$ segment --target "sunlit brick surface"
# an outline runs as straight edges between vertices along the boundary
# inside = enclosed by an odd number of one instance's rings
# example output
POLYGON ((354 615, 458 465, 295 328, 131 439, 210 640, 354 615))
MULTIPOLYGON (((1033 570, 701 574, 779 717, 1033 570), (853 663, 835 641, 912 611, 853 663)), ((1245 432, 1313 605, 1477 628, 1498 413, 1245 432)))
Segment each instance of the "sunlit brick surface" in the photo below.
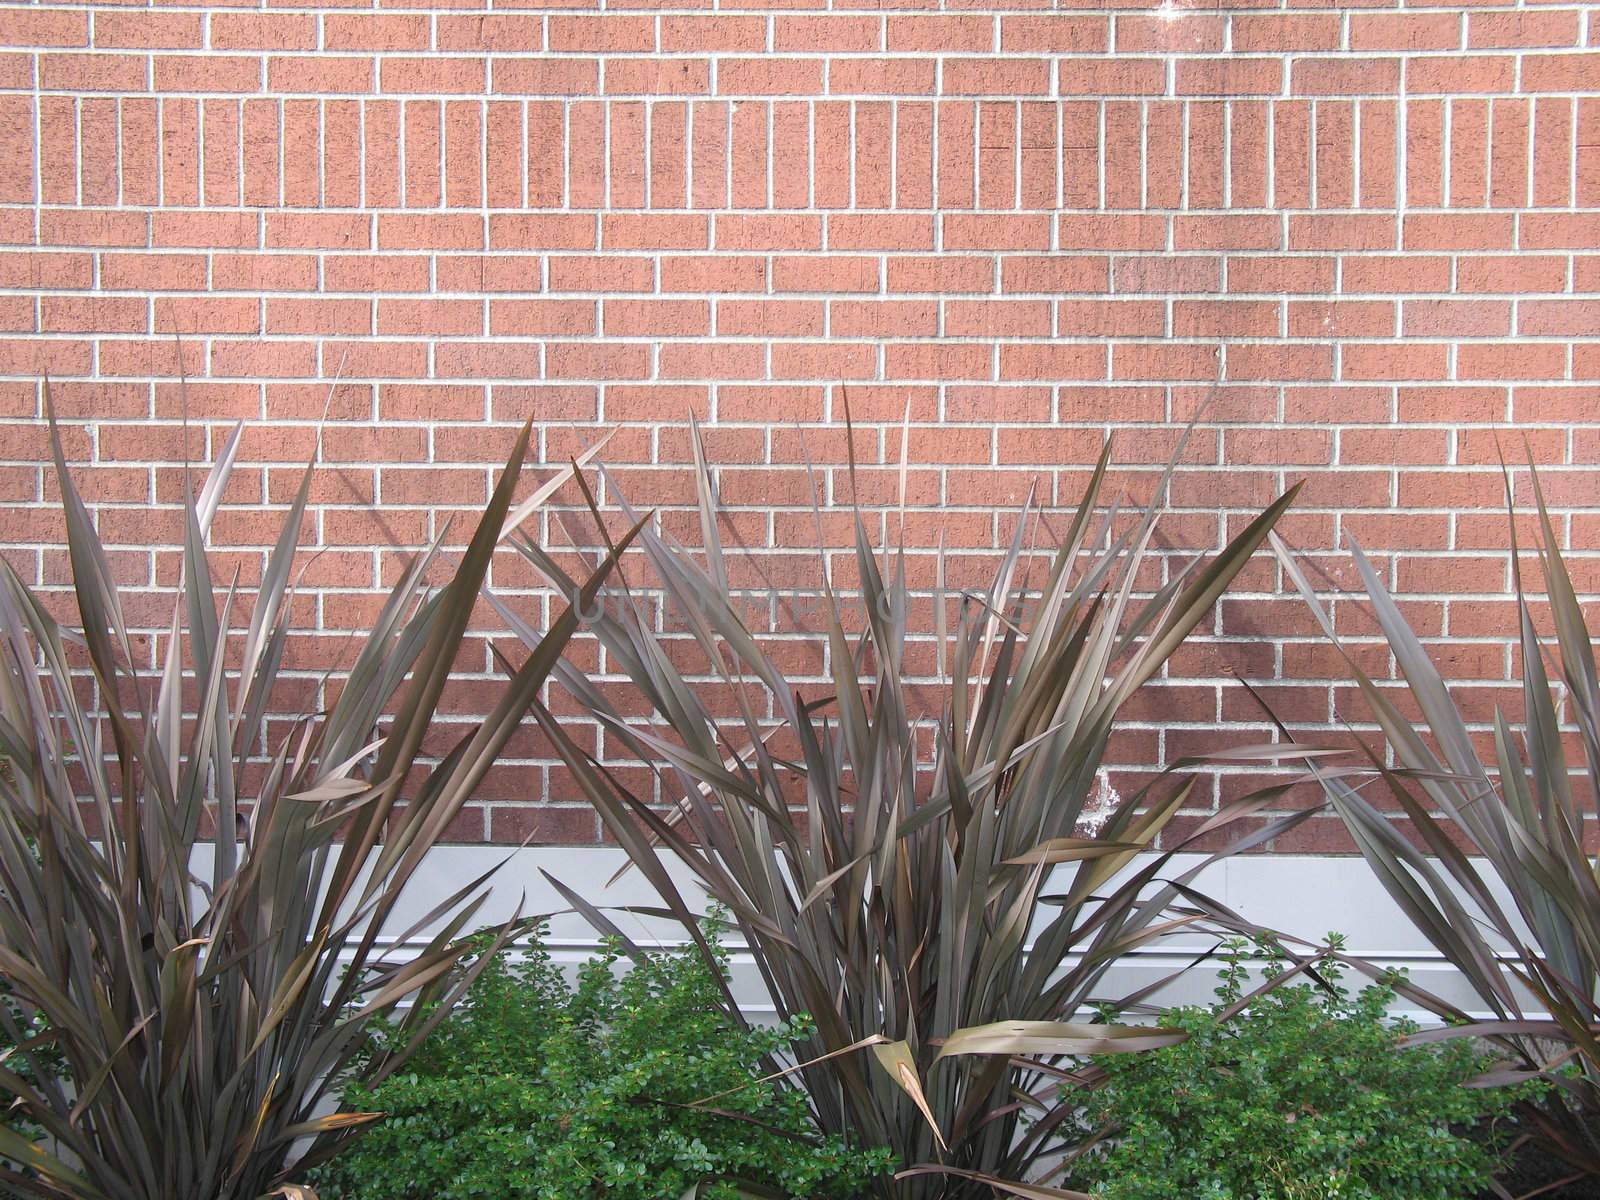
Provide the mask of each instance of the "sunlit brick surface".
MULTIPOLYGON (((323 546, 299 592, 305 702, 375 605, 398 560, 454 514, 460 539, 523 419, 535 418, 537 461, 556 464, 603 433, 625 495, 695 537, 686 413, 701 417, 736 539, 752 551, 741 586, 800 590, 815 584, 809 455, 824 508, 849 500, 844 408, 854 416, 861 499, 893 507, 904 435, 911 571, 927 587, 941 537, 955 585, 982 582, 1031 488, 1046 507, 1071 503, 1105 434, 1115 434, 1121 484, 1142 500, 1181 423, 1211 400, 1172 483, 1166 566, 1220 540, 1292 480, 1308 485, 1283 534, 1343 583, 1350 536, 1374 553, 1453 676, 1475 682, 1470 717, 1516 701, 1499 454, 1537 459, 1581 588, 1600 584, 1600 65, 1600 8, 1554 4, 1035 7, 735 3, 713 8, 472 5, 451 6, 0 6, 0 547, 26 580, 59 590, 67 571, 36 375, 51 374, 66 448, 127 586, 130 619, 153 632, 167 623, 177 553, 186 401, 190 451, 205 459, 237 418, 251 423, 216 536, 250 586, 337 376, 306 544, 323 546)), ((1263 558, 1163 681, 1138 700, 1116 745, 1116 787, 1178 757, 1270 735, 1235 674, 1260 682, 1283 717, 1309 730, 1363 717, 1310 623, 1263 558)), ((460 828, 462 839, 592 840, 597 827, 530 735, 460 828)), ((472 642, 452 712, 467 723, 495 684, 486 640, 472 642)), ((495 579, 532 618, 545 610, 529 573, 508 556, 495 579)), ((1311 821, 1283 849, 1343 848, 1332 822, 1311 821)), ((849 544, 836 509, 821 524, 832 545, 849 544)), ((1371 631, 1351 606, 1339 620, 1358 639, 1371 631)), ((552 520, 532 530, 559 547, 568 535, 552 520)))

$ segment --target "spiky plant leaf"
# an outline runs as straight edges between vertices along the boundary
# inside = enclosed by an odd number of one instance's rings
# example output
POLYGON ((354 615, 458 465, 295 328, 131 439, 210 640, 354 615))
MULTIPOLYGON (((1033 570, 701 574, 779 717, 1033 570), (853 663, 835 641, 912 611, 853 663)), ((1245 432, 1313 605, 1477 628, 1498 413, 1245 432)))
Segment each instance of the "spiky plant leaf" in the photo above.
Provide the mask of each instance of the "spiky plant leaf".
MULTIPOLYGON (((43 1016, 62 1070, 52 1071, 38 1042, 17 1048, 34 1066, 31 1082, 8 1070, 0 1082, 50 1139, 36 1147, 0 1143, 0 1186, 20 1194, 102 1200, 255 1200, 266 1195, 311 1196, 295 1178, 360 1133, 373 1114, 339 1112, 336 1091, 348 1073, 368 1079, 393 1071, 491 955, 467 962, 461 934, 484 900, 483 878, 449 898, 402 938, 430 929, 420 954, 389 962, 382 951, 407 886, 519 723, 577 623, 568 613, 536 644, 491 714, 437 764, 418 758, 513 499, 532 427, 523 428, 476 530, 447 584, 429 596, 423 572, 441 551, 437 540, 400 576, 331 706, 273 721, 289 625, 298 534, 310 491, 301 483, 243 621, 244 592, 232 583, 219 590, 207 563, 207 540, 238 441, 232 436, 197 497, 186 500, 183 566, 163 664, 154 685, 136 655, 114 575, 66 464, 46 393, 81 628, 63 628, 9 566, 0 561, 0 961, 16 1003, 43 1016), (408 1000, 399 1052, 369 1060, 364 1029, 408 1000)), ((610 562, 574 592, 593 597, 610 562)))
MULTIPOLYGON (((1118 955, 1188 925, 1167 912, 1214 853, 1169 874, 1173 856, 1257 810, 1247 803, 1174 834, 1189 785, 1166 775, 1118 803, 1097 835, 1079 830, 1120 708, 1197 626, 1294 497, 1286 493, 1217 555, 1140 600, 1139 584, 1158 510, 1155 502, 1115 527, 1100 497, 1111 459, 1108 447, 1052 556, 1039 596, 1027 597, 1029 511, 984 594, 936 595, 941 676, 931 691, 908 680, 914 599, 901 550, 875 551, 862 512, 856 511, 853 565, 860 601, 835 588, 824 563, 818 682, 791 683, 764 637, 748 627, 729 598, 713 488, 702 451, 696 450, 702 549, 691 550, 653 528, 639 534, 650 583, 685 636, 672 645, 656 629, 654 596, 637 593, 620 571, 589 623, 610 664, 649 705, 649 725, 623 715, 599 681, 564 663, 556 677, 606 731, 606 759, 594 759, 537 706, 534 712, 614 839, 693 939, 703 898, 681 891, 661 856, 676 857, 708 896, 733 914, 780 1016, 811 1013, 816 1031, 797 1051, 802 1079, 823 1129, 893 1148, 904 1163, 940 1166, 880 1181, 881 1194, 907 1199, 990 1196, 996 1186, 1020 1195, 1072 1195, 1025 1182, 1055 1150, 1062 1117, 1074 1104, 1057 1064, 1136 1036, 1102 1024, 1093 1038, 1072 1025, 1118 955), (633 758, 653 765, 669 811, 631 790, 613 765, 633 758), (699 674, 731 701, 734 717, 697 680, 699 674), (961 609, 953 632, 942 615, 950 599, 961 609)), ((512 543, 561 591, 574 587, 557 561, 523 538, 512 543)), ((1239 845, 1257 844, 1301 815, 1242 834, 1239 845)), ((591 895, 579 908, 596 918, 601 907, 591 895)))
POLYGON ((1464 977, 1493 1019, 1469 1022, 1456 1005, 1416 987, 1407 994, 1453 1024, 1445 1036, 1490 1036, 1512 1056, 1502 1081, 1559 1071, 1547 1102, 1525 1113, 1553 1151, 1587 1176, 1600 1179, 1600 879, 1588 845, 1600 790, 1600 703, 1592 642, 1538 479, 1530 465, 1540 539, 1536 549, 1555 638, 1540 637, 1522 571, 1509 472, 1506 490, 1522 672, 1523 709, 1520 722, 1496 708, 1489 733, 1494 762, 1486 765, 1443 677, 1361 547, 1352 548, 1366 597, 1422 720, 1407 720, 1389 689, 1360 669, 1293 552, 1274 538, 1280 562, 1350 672, 1384 737, 1387 753, 1369 750, 1360 771, 1334 769, 1319 759, 1306 762, 1372 870, 1403 913, 1464 977), (1417 839, 1407 839, 1364 784, 1375 780, 1417 839), (1582 765, 1569 762, 1564 722, 1576 727, 1582 765))

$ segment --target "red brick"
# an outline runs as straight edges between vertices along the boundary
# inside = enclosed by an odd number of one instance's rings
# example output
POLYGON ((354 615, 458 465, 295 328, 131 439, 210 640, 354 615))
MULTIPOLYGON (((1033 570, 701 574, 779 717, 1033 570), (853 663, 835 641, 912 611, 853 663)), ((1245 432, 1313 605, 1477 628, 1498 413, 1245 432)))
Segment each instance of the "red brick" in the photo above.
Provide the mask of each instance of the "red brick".
POLYGON ((588 214, 492 214, 488 221, 489 247, 496 249, 541 249, 574 250, 593 249, 597 244, 598 229, 595 217, 588 214))
POLYGON ((421 51, 430 49, 431 33, 429 17, 421 14, 387 13, 330 13, 323 18, 323 48, 330 51, 421 51))
POLYGON ((862 16, 847 14, 780 14, 773 18, 773 50, 786 53, 869 53, 882 48, 879 19, 874 16, 862 16))
POLYGON ((1114 264, 1113 279, 1117 291, 1135 293, 1212 292, 1221 291, 1221 260, 1212 256, 1141 257, 1118 258, 1114 264))
POLYGON ((946 214, 942 220, 943 245, 951 250, 1043 250, 1049 248, 1051 233, 1048 214, 987 215, 946 214))
POLYGON ((1056 334, 1062 337, 1139 337, 1162 336, 1166 333, 1166 307, 1163 302, 1147 300, 1063 300, 1056 303, 1056 334))
MULTIPOLYGON (((87 289, 93 281, 94 257, 87 253, 57 253, 34 251, 7 252, 0 252, 0 287, 23 289, 39 288, 66 289, 87 289)), ((139 258, 143 256, 101 255, 102 288, 112 288, 114 284, 105 282, 108 260, 114 264, 126 258, 139 258)), ((204 258, 198 261, 202 281, 204 277, 204 258)), ((117 268, 112 266, 112 276, 117 277, 117 268)))
POLYGON ((605 249, 662 249, 683 250, 704 249, 709 246, 709 221, 703 214, 650 213, 646 214, 604 214, 601 223, 601 246, 605 249))
POLYGON ((1459 347, 1457 354, 1457 376, 1464 380, 1486 379, 1531 380, 1559 377, 1566 363, 1566 346, 1557 344, 1524 343, 1507 345, 1472 344, 1459 347))
POLYGON ((702 95, 708 90, 710 74, 709 64, 706 60, 639 58, 616 58, 604 60, 604 83, 606 92, 613 95, 702 95))
POLYGON ((481 335, 484 331, 483 303, 478 300, 415 299, 407 298, 380 298, 377 304, 376 317, 376 332, 381 336, 464 336, 481 335))
POLYGON ((929 95, 935 91, 936 63, 932 60, 901 58, 852 57, 829 60, 826 91, 835 95, 861 94, 874 95, 894 94, 905 95, 929 95))
POLYGON ((1013 338, 1047 336, 1052 332, 1050 305, 1043 301, 991 300, 947 301, 945 306, 944 331, 948 337, 1013 338))
POLYGON ((1524 11, 1480 11, 1467 13, 1467 47, 1473 49, 1493 49, 1535 47, 1575 47, 1582 43, 1581 13, 1576 10, 1528 10, 1524 11))
POLYGON ((707 336, 710 332, 710 305, 702 300, 609 299, 604 302, 602 331, 607 335, 626 336, 707 336))
MULTIPOLYGON (((440 291, 489 291, 516 294, 542 291, 537 256, 520 255, 463 253, 438 256, 433 262, 433 276, 440 291)), ((429 290, 429 257, 420 253, 403 256, 383 255, 350 259, 344 264, 348 290, 362 291, 429 290)))
POLYGON ((125 247, 143 247, 149 235, 149 222, 144 214, 135 212, 79 209, 73 210, 42 211, 39 216, 39 240, 42 245, 125 247))
POLYGON ((1166 91, 1166 63, 1160 58, 1119 57, 1102 59, 1066 57, 1059 60, 1057 68, 1057 84, 1060 95, 1101 97, 1112 96, 1160 95, 1166 91))
MULTIPOLYGON (((317 19, 315 15, 280 12, 253 13, 235 12, 212 12, 209 18, 210 45, 212 49, 277 51, 296 50, 314 50, 318 48, 317 19)), ((146 19, 144 14, 118 14, 136 20, 146 19)))
POLYGON ((73 332, 116 333, 148 333, 147 303, 143 298, 127 297, 101 297, 80 295, 42 296, 40 303, 39 330, 46 333, 73 332))
POLYGON ((938 332, 939 321, 938 304, 932 301, 884 300, 835 301, 829 303, 829 332, 837 337, 935 336, 938 332))
POLYGON ((722 255, 673 255, 662 259, 660 265, 660 284, 662 292, 693 293, 760 292, 765 290, 766 264, 763 258, 751 255, 728 256, 722 255))
POLYGON ((1168 342, 1160 344, 1119 343, 1112 346, 1112 377, 1121 380, 1213 380, 1221 377, 1220 347, 1212 344, 1189 344, 1168 342))
POLYGON ((1203 95, 1236 96, 1259 94, 1274 95, 1282 88, 1282 64, 1275 58, 1240 57, 1219 60, 1181 59, 1176 62, 1175 89, 1179 95, 1203 95))
POLYGON ((1600 53, 1581 54, 1531 54, 1523 56, 1521 70, 1521 90, 1528 92, 1567 92, 1600 90, 1595 74, 1600 71, 1600 53))
POLYGON ((489 304, 489 331, 491 335, 503 337, 530 336, 557 336, 561 337, 590 336, 597 332, 596 305, 591 301, 542 299, 494 299, 489 304))
POLYGON ((581 343, 551 343, 546 348, 546 375, 551 378, 595 378, 618 379, 643 378, 648 371, 650 347, 635 343, 604 344, 585 342, 581 343))
POLYGON ((1050 93, 1052 81, 1052 62, 1047 59, 1006 55, 997 57, 975 58, 948 58, 944 60, 941 79, 944 95, 999 95, 1008 97, 1022 95, 1046 95, 1050 93))
POLYGON ((1173 306, 1172 335, 1178 337, 1274 337, 1279 334, 1281 321, 1279 304, 1271 301, 1251 301, 1221 300, 1217 301, 1176 301, 1173 306))
POLYGON ((379 86, 386 93, 435 93, 476 94, 484 90, 486 79, 486 60, 473 57, 415 57, 392 56, 379 58, 379 86))
POLYGON ((893 343, 884 347, 885 369, 894 376, 902 378, 940 380, 986 379, 991 377, 992 347, 980 345, 940 343, 893 343))
POLYGON ((431 249, 476 249, 485 246, 484 220, 476 214, 383 214, 378 217, 377 245, 380 250, 431 249))
POLYGON ((435 19, 438 50, 444 51, 476 51, 527 54, 545 49, 542 18, 534 14, 498 13, 489 14, 453 15, 440 13, 435 19))
POLYGON ((827 249, 832 250, 888 250, 899 251, 932 249, 934 245, 934 223, 931 217, 912 214, 879 215, 829 215, 827 231, 827 249))
POLYGON ((1511 304, 1504 301, 1442 300, 1408 301, 1402 305, 1402 332, 1404 336, 1441 337, 1505 337, 1511 334, 1511 304))
POLYGON ((1448 213, 1444 214, 1410 214, 1403 219, 1402 245, 1405 250, 1490 250, 1510 244, 1514 219, 1508 215, 1448 213))
POLYGON ((1512 56, 1471 56, 1453 55, 1412 59, 1408 64, 1406 78, 1407 91, 1412 94, 1443 93, 1447 94, 1488 93, 1511 90, 1516 72, 1516 59, 1512 56))
POLYGON ((262 73, 259 59, 248 56, 203 56, 157 55, 151 60, 153 85, 158 92, 222 92, 237 93, 259 91, 262 85, 262 73))
POLYGON ((1222 52, 1227 39, 1226 17, 1191 10, 1178 16, 1119 13, 1115 19, 1115 45, 1118 53, 1149 53, 1154 52, 1196 54, 1222 52))
MULTIPOLYGON (((94 45, 96 49, 197 49, 202 48, 204 35, 203 17, 199 13, 127 12, 98 11, 94 15, 94 45)), ((81 32, 85 27, 87 13, 37 13, 33 19, 36 24, 41 18, 53 18, 60 25, 60 34, 71 40, 42 40, 25 30, 20 38, 7 37, 9 44, 56 45, 85 45, 81 32)), ((213 40, 213 47, 219 49, 232 48, 213 40)), ((8 14, 7 21, 17 20, 17 14, 8 14)))
POLYGON ((1061 250, 1112 250, 1124 252, 1165 250, 1167 220, 1161 216, 1146 214, 1099 215, 1095 214, 1064 214, 1058 222, 1057 245, 1061 250))
POLYGON ((560 52, 626 53, 651 51, 655 49, 655 22, 651 16, 626 14, 584 15, 557 14, 547 18, 549 49, 560 52))
POLYGON ((1173 217, 1173 242, 1175 250, 1278 250, 1283 248, 1283 221, 1277 216, 1246 214, 1209 213, 1205 215, 1179 216, 1173 217))
POLYGON ((1311 301, 1294 300, 1288 304, 1288 336, 1322 339, 1347 338, 1393 337, 1397 335, 1396 305, 1393 301, 1358 300, 1311 301))
POLYGON ((972 255, 895 255, 887 259, 886 290, 891 293, 953 290, 958 291, 986 291, 992 286, 993 266, 991 259, 972 255))
POLYGON ((46 53, 38 57, 38 78, 41 88, 54 91, 142 91, 146 89, 149 60, 146 56, 130 54, 90 54, 46 53))
POLYGON ((1236 12, 1231 15, 1232 48, 1237 52, 1298 52, 1335 51, 1341 49, 1341 17, 1336 13, 1289 12, 1236 12))
MULTIPOLYGON (((1346 59, 1299 58, 1293 61, 1290 79, 1291 90, 1297 95, 1387 95, 1395 93, 1399 80, 1400 60, 1391 58, 1362 57, 1346 59)), ((1426 90, 1412 87, 1412 74, 1407 74, 1407 85, 1412 90, 1426 90)), ((1408 73, 1418 63, 1434 60, 1415 60, 1408 68, 1408 73)))
POLYGON ((716 318, 716 336, 817 337, 824 333, 824 308, 821 301, 773 300, 734 300, 722 299, 717 301, 716 318))
POLYGON ((598 92, 599 62, 594 59, 563 58, 492 59, 492 89, 495 93, 560 96, 593 94, 598 92))
POLYGON ((1349 50, 1362 52, 1381 51, 1411 52, 1449 50, 1458 48, 1461 40, 1461 16, 1454 12, 1413 12, 1399 13, 1357 12, 1350 15, 1349 50))
POLYGON ((101 287, 108 291, 201 291, 206 285, 206 254, 101 254, 101 287))
POLYGON ((1522 335, 1591 338, 1600 337, 1600 298, 1588 297, 1581 299, 1559 300, 1524 300, 1519 302, 1517 316, 1517 333, 1522 335))
POLYGON ((654 264, 650 258, 641 256, 551 255, 547 261, 550 291, 649 291, 655 275, 654 264))
POLYGON ((865 256, 828 255, 775 257, 772 262, 773 289, 779 292, 869 292, 877 290, 880 282, 879 264, 876 258, 865 256))
POLYGON ((766 19, 757 15, 731 15, 664 14, 660 19, 660 50, 667 52, 705 52, 709 51, 758 52, 766 48, 766 19))
POLYGON ((1352 343, 1341 346, 1340 357, 1341 378, 1348 380, 1442 379, 1446 376, 1450 348, 1444 344, 1412 342, 1374 344, 1352 343))
POLYGON ((976 13, 968 14, 960 13, 936 14, 919 13, 906 15, 890 14, 887 18, 886 48, 891 51, 952 52, 992 52, 995 48, 995 19, 987 14, 976 13))
POLYGON ((822 91, 823 60, 802 58, 790 59, 772 57, 752 58, 731 57, 719 60, 717 74, 717 92, 726 95, 813 95, 822 91))
POLYGON ((355 94, 371 91, 374 83, 373 63, 370 58, 351 56, 274 56, 268 60, 267 79, 269 90, 276 92, 334 94, 355 94))
POLYGON ((1407 291, 1428 292, 1451 291, 1451 258, 1416 254, 1362 254, 1342 258, 1341 275, 1342 290, 1349 294, 1388 293, 1394 291, 1395 279, 1403 277, 1407 280, 1407 291))
POLYGON ((1456 290, 1465 293, 1503 293, 1558 292, 1565 289, 1568 265, 1565 257, 1524 254, 1514 255, 1484 255, 1462 256, 1456 262, 1456 290))
POLYGON ((1288 249, 1293 250, 1387 250, 1396 248, 1398 237, 1397 220, 1391 215, 1350 214, 1290 216, 1288 249))
MULTIPOLYGON (((1556 249, 1589 249, 1596 245, 1600 234, 1600 213, 1528 213, 1520 217, 1518 248, 1539 250, 1556 249)), ((1497 249, 1508 245, 1503 242, 1498 246, 1484 246, 1483 249, 1497 249)))
POLYGON ((87 12, 55 11, 29 11, 25 9, 10 9, 0 20, 0 27, 7 45, 15 47, 76 47, 89 45, 89 18, 87 12))

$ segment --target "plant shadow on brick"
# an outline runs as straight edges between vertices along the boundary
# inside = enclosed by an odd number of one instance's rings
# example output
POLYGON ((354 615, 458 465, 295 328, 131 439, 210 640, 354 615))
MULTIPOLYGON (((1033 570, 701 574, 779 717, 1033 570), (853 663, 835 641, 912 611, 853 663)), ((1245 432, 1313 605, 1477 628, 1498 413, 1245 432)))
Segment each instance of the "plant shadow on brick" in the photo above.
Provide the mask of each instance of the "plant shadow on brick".
POLYGON ((1159 1024, 1188 1033, 1183 1043, 1139 1056, 1105 1057, 1096 1061, 1104 1082, 1089 1092, 1082 1122, 1102 1139, 1074 1162, 1072 1177, 1098 1200, 1248 1200, 1269 1196, 1292 1200, 1455 1200, 1475 1195, 1488 1184, 1514 1134, 1513 1092, 1462 1086, 1496 1065, 1495 1057, 1459 1038, 1445 1046, 1404 1044, 1416 1025, 1387 1017, 1399 979, 1376 982, 1353 996, 1340 980, 1339 939, 1330 937, 1327 947, 1289 966, 1277 942, 1258 937, 1251 963, 1249 941, 1231 938, 1224 951, 1216 1006, 1169 1010, 1159 1024), (1267 981, 1247 991, 1252 965, 1263 967, 1267 981))
POLYGON ((615 944, 580 968, 575 990, 538 944, 511 964, 498 959, 484 970, 459 1010, 438 1028, 400 1075, 346 1097, 347 1104, 387 1114, 354 1149, 317 1173, 319 1193, 337 1200, 569 1200, 676 1200, 685 1193, 711 1200, 761 1196, 849 1200, 886 1167, 887 1152, 846 1148, 842 1139, 818 1135, 802 1096, 759 1078, 762 1064, 807 1030, 803 1019, 772 1028, 742 1029, 722 1009, 719 979, 726 976, 726 960, 714 931, 707 936, 717 956, 718 975, 694 951, 650 954, 619 976, 614 969, 623 951, 615 944))
POLYGON ((1554 643, 1539 634, 1534 604, 1524 587, 1510 474, 1506 486, 1519 629, 1524 711, 1520 731, 1497 706, 1491 724, 1493 765, 1485 765, 1468 724, 1423 646, 1359 545, 1353 551, 1370 606, 1404 679, 1402 692, 1421 717, 1414 725, 1385 690, 1356 665, 1300 565, 1280 542, 1275 549, 1327 636, 1342 651, 1391 755, 1373 750, 1353 766, 1308 764, 1368 863, 1402 911, 1463 976, 1493 1019, 1471 1022, 1453 1003, 1412 986, 1406 995, 1457 1026, 1439 1034, 1492 1037, 1515 1061, 1491 1082, 1541 1075, 1554 1083, 1538 1103, 1526 1102, 1521 1110, 1549 1151, 1569 1165, 1569 1177, 1600 1181, 1600 880, 1585 841, 1600 788, 1600 693, 1592 642, 1536 476, 1530 465, 1540 539, 1535 554, 1544 579, 1554 643), (1570 743, 1560 715, 1564 706, 1577 733, 1570 743), (1390 817, 1403 814, 1415 839, 1407 838, 1390 817), (1381 788, 1385 807, 1366 794, 1369 784, 1381 788), (1575 742, 1581 764, 1570 761, 1575 742))
MULTIPOLYGON (((1197 919, 1171 912, 1199 867, 1165 878, 1173 853, 1220 834, 1232 850, 1260 843, 1300 818, 1229 828, 1261 805, 1245 803, 1186 826, 1172 824, 1194 782, 1166 773, 1119 802, 1094 833, 1080 831, 1119 707, 1164 665, 1259 545, 1294 495, 1283 495, 1213 558, 1190 560, 1140 601, 1135 590, 1158 564, 1146 552, 1159 509, 1099 508, 1111 453, 1108 445, 1062 535, 1056 538, 1040 593, 1028 595, 1024 538, 1038 514, 1025 510, 987 593, 946 592, 942 554, 934 606, 938 681, 913 684, 912 599, 903 550, 877 556, 856 508, 854 561, 862 603, 842 599, 824 571, 824 676, 802 686, 789 682, 773 655, 794 645, 751 632, 731 602, 712 482, 695 432, 703 555, 650 528, 638 538, 667 609, 688 635, 669 642, 653 623, 653 598, 630 590, 622 570, 586 618, 614 669, 647 701, 650 725, 626 719, 595 680, 564 664, 557 676, 623 755, 652 764, 675 808, 667 817, 568 737, 547 707, 532 709, 617 842, 693 938, 696 914, 657 857, 662 846, 731 914, 782 1017, 812 1013, 817 1029, 799 1044, 802 1083, 822 1129, 891 1147, 902 1171, 875 1183, 876 1194, 900 1198, 1069 1195, 1044 1182, 1057 1133, 1077 1103, 1062 1065, 1085 1053, 1130 1051, 1170 1042, 1178 1033, 1074 1020, 1117 957, 1197 919), (1174 833, 1163 851, 1141 859, 1165 827, 1174 833), (713 696, 729 696, 738 714, 728 723, 713 696), (948 630, 947 600, 960 607, 956 630, 948 630), (918 713, 930 694, 939 712, 918 713)), ((524 540, 513 543, 566 595, 575 587, 551 557, 524 540)), ((567 889, 568 899, 602 929, 612 928, 602 911, 567 889)), ((500 612, 530 641, 538 635, 500 601, 500 612)))
MULTIPOLYGON (((438 539, 404 569, 326 711, 279 713, 298 539, 313 474, 308 466, 254 594, 213 583, 206 543, 240 441, 237 427, 197 495, 185 488, 183 565, 160 675, 140 670, 111 565, 67 469, 46 384, 44 395, 67 529, 79 629, 64 628, 7 564, 0 563, 0 852, 0 965, 18 1007, 0 1006, 0 1028, 19 1048, 0 1070, 0 1084, 47 1137, 38 1143, 0 1126, 0 1183, 13 1193, 98 1200, 257 1200, 354 1139, 374 1116, 327 1106, 331 1082, 362 1050, 370 1022, 415 999, 383 1054, 364 1056, 363 1080, 372 1085, 394 1073, 472 979, 459 936, 485 899, 484 878, 467 882, 408 930, 397 930, 397 907, 411 878, 507 742, 578 622, 565 612, 506 685, 492 712, 435 764, 418 757, 505 522, 530 438, 525 426, 448 585, 429 595, 424 575, 441 547, 438 539), (380 957, 379 937, 425 937, 422 950, 401 964, 380 957), (48 1030, 31 1042, 13 1011, 40 1014, 48 1030)), ((609 563, 586 586, 592 596, 609 563)))

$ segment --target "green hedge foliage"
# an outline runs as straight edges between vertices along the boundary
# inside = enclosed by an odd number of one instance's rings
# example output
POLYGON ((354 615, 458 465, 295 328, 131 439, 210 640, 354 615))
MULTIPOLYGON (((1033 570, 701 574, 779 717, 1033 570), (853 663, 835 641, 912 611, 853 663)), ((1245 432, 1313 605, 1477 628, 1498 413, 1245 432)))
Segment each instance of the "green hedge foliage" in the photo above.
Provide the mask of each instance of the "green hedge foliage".
POLYGON ((581 967, 575 989, 540 945, 513 964, 498 959, 483 972, 461 1011, 442 1023, 407 1069, 374 1090, 346 1092, 346 1105, 388 1114, 355 1148, 322 1170, 316 1184, 323 1200, 575 1200, 675 1200, 695 1184, 709 1200, 744 1195, 735 1179, 773 1188, 785 1196, 837 1200, 854 1196, 889 1165, 887 1150, 866 1151, 818 1134, 802 1093, 775 1081, 761 1082, 762 1064, 806 1032, 803 1021, 762 1029, 741 1029, 725 1014, 717 979, 697 953, 649 955, 624 972, 617 946, 581 967))

